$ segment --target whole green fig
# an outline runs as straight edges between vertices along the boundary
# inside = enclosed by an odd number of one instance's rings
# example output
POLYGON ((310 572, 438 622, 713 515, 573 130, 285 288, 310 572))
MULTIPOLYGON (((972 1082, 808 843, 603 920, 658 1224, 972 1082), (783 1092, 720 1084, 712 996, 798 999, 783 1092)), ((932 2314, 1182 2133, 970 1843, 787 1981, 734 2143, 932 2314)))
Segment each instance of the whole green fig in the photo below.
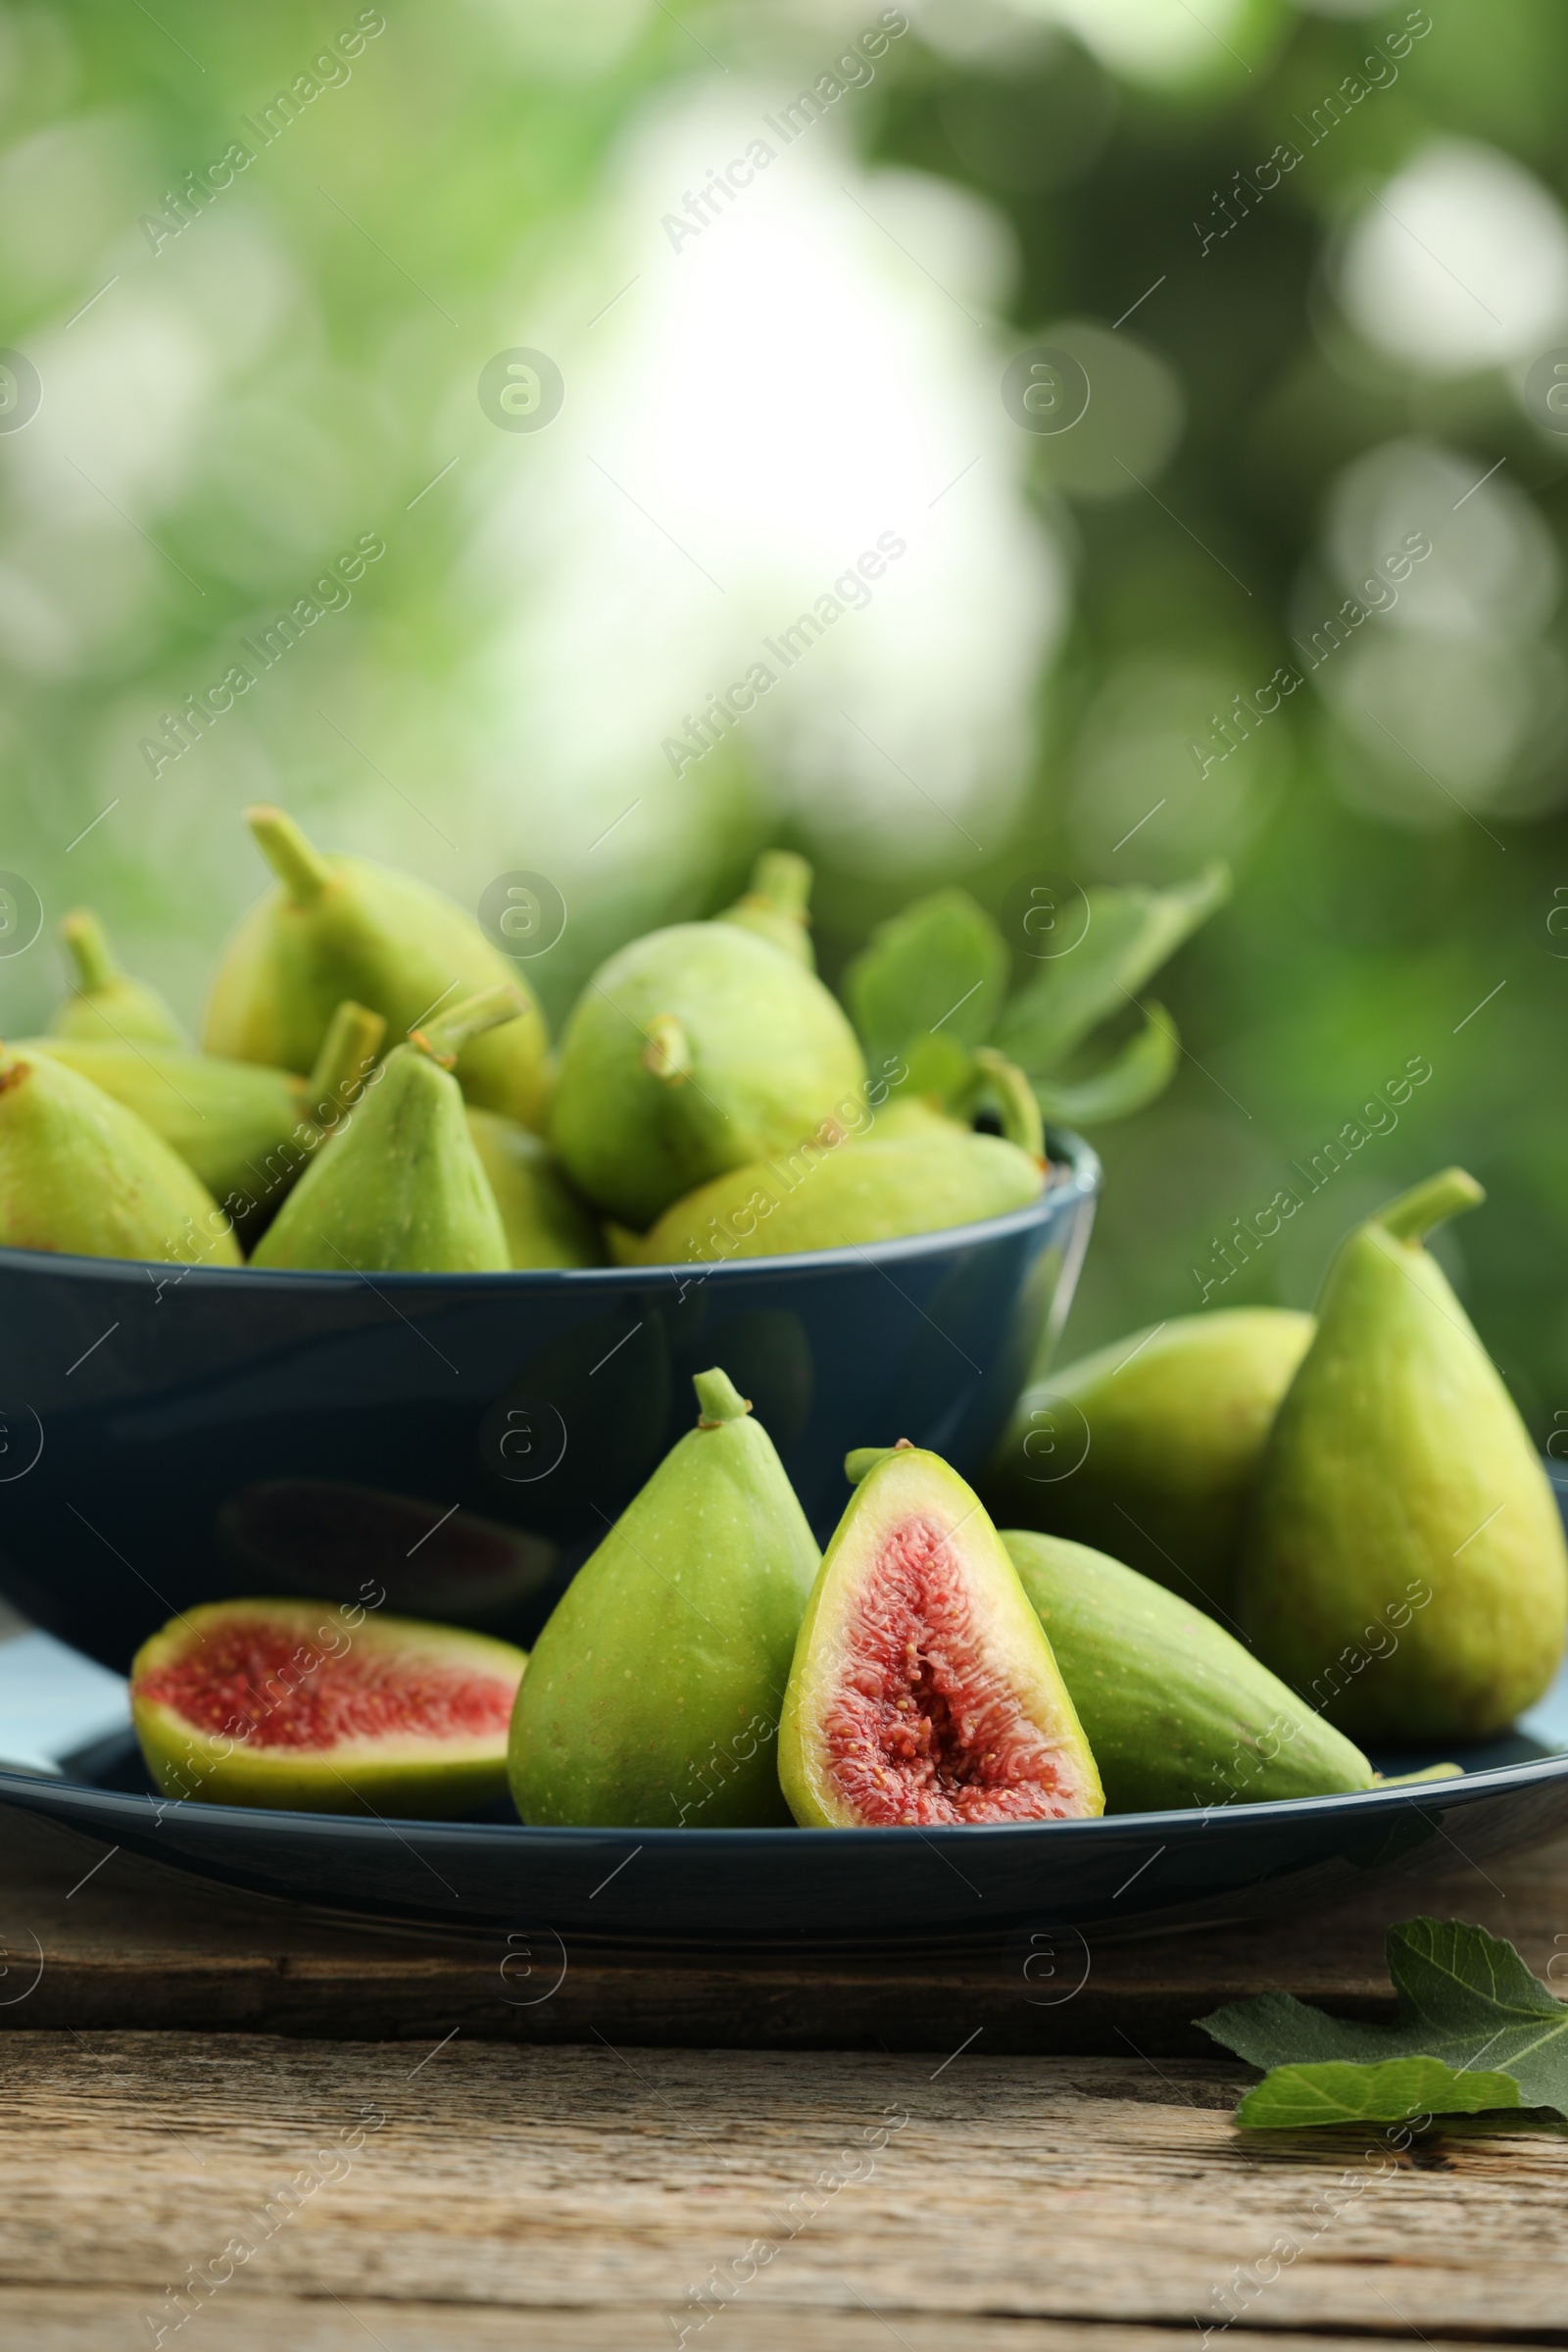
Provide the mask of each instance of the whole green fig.
POLYGON ((1483 1740, 1504 1729, 1549 1686, 1562 1657, 1568 1615, 1568 1550, 1554 1495, 1516 1407, 1423 1237, 1443 1220, 1483 1200, 1482 1188, 1464 1170, 1451 1167, 1402 1196, 1348 1235, 1331 1264, 1318 1304, 1318 1332, 1284 1398, 1267 1443, 1237 1586, 1238 1614, 1260 1658, 1352 1737, 1389 1745, 1420 1746, 1483 1740))
POLYGON ((858 1044, 841 1007, 813 974, 745 928, 723 921, 674 926, 634 942, 610 958, 588 984, 564 1030, 549 1135, 578 1189, 625 1226, 644 1230, 677 1198, 723 1172, 794 1148, 813 1131, 855 1118, 863 1100, 865 1071, 858 1044))
POLYGON ((49 1021, 50 1035, 83 1041, 137 1042, 177 1050, 189 1048, 187 1033, 162 997, 149 986, 130 977, 119 968, 102 923, 90 909, 78 908, 65 916, 59 929, 75 970, 75 982, 49 1021))
POLYGON ((176 1151, 242 1226, 262 1220, 275 1209, 319 1140, 323 1129, 357 1094, 371 1068, 385 1024, 364 1006, 339 1006, 311 1076, 176 1049, 122 1044, 94 1038, 50 1036, 36 1041, 36 1051, 64 1062, 132 1110, 176 1151))
POLYGON ((51 1054, 0 1046, 0 1248, 228 1267, 242 1263, 230 1219, 185 1162, 132 1111, 51 1054))
POLYGON ((284 810, 261 806, 247 810, 247 823, 280 881, 240 923, 214 977, 203 1032, 207 1052, 306 1073, 312 1068, 338 1002, 351 998, 382 1015, 395 1042, 477 992, 508 983, 517 992, 516 1019, 469 1040, 456 1071, 467 1100, 538 1127, 543 1121, 549 1087, 548 1046, 542 1013, 514 968, 465 911, 423 883, 358 858, 321 856, 284 810))
POLYGON ((469 1107, 467 1125, 478 1158, 490 1183, 505 1229, 512 1266, 515 1269, 600 1265, 606 1261, 605 1242, 590 1212, 573 1192, 546 1144, 537 1135, 500 1114, 469 1107))
POLYGON ((356 1110, 310 1163, 251 1256, 255 1267, 346 1271, 494 1271, 510 1267, 511 1258, 500 1211, 469 1132, 462 1094, 450 1068, 465 1045, 484 1028, 514 1018, 520 999, 504 983, 456 1008, 449 1018, 395 1048, 372 1077, 356 1110))
POLYGON ((1139 1571, 1222 1618, 1229 1618, 1243 1524, 1274 1414, 1314 1334, 1311 1316, 1282 1309, 1249 1307, 1183 1317, 1127 1337, 1030 1384, 978 1485, 999 1522, 1068 1538, 1133 1564, 1139 1571))
POLYGON ((712 1264, 734 1257, 760 1257, 858 1245, 976 1223, 1027 1206, 1040 1198, 1044 1180, 1039 1161, 1010 1142, 942 1122, 947 1134, 925 1124, 886 1140, 841 1141, 734 1170, 675 1201, 642 1240, 612 1233, 620 1262, 659 1265, 712 1264))
POLYGON ((776 1768, 774 1740, 796 1635, 820 1555, 771 1442, 722 1369, 695 1376, 701 1418, 671 1450, 572 1581, 538 1639, 511 1727, 510 1779, 517 1811, 529 1823, 577 1826, 715 1828, 788 1823, 776 1768))
POLYGON ((1119 1813, 1269 1801, 1368 1788, 1375 1780, 1368 1759, 1207 1616, 1160 1585, 1098 1550, 1056 1537, 1004 1529, 1001 1537, 1050 1642, 1099 1766, 1108 1811, 1119 1813))

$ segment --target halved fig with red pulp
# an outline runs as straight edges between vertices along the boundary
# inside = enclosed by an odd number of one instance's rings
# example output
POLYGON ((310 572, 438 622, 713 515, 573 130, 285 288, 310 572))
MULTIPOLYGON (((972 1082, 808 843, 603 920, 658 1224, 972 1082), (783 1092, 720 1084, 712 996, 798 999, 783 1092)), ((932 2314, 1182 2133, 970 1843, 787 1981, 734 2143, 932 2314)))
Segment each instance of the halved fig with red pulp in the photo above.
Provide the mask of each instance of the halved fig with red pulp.
POLYGON ((803 1827, 966 1826, 1048 1821, 1099 1815, 1104 1806, 1098 1771, 1051 1647, 996 1531, 971 1489, 936 1454, 902 1445, 889 1452, 851 1455, 851 1476, 864 1472, 825 1554, 798 1638, 779 1734, 779 1777, 793 1815, 803 1827))
POLYGON ((445 1818, 460 1815, 505 1794, 508 1731, 527 1657, 510 1643, 456 1628, 297 1599, 249 1599, 197 1606, 149 1639, 132 1662, 130 1691, 133 1722, 151 1776, 166 1796, 271 1808, 445 1818))

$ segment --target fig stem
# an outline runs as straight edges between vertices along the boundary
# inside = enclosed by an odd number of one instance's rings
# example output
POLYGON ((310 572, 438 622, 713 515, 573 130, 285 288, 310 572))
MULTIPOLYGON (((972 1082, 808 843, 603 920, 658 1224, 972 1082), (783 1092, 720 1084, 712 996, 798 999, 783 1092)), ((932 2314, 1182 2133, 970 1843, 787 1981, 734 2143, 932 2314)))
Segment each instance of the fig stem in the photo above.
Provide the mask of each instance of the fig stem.
POLYGON ((513 983, 501 982, 461 1003, 424 1028, 410 1030, 408 1041, 449 1070, 457 1060, 464 1047, 479 1034, 518 1016, 526 1004, 521 992, 513 983))
POLYGON ((339 1003, 306 1085, 313 1117, 322 1118, 346 1105, 352 1089, 362 1085, 373 1063, 387 1025, 383 1016, 349 999, 339 1003))
POLYGON ((809 924, 808 906, 814 872, 808 860, 795 853, 778 849, 761 852, 755 863, 743 903, 766 907, 809 924))
POLYGON ((120 975, 106 934, 100 920, 90 909, 80 908, 68 913, 61 922, 60 933, 75 967, 77 988, 83 993, 92 993, 105 988, 120 975))
POLYGON ((1022 1069, 992 1049, 981 1048, 974 1058, 998 1103, 1004 1137, 1040 1162, 1046 1159, 1043 1116, 1030 1082, 1022 1069))
POLYGON ((852 1485, 858 1485, 882 1462, 893 1457, 898 1451, 910 1449, 911 1442, 902 1437, 893 1446, 852 1449, 845 1459, 846 1476, 852 1485))
POLYGON ((274 805, 256 805, 244 810, 245 821, 271 867, 297 906, 305 906, 316 903, 331 880, 331 869, 292 817, 274 805))
POLYGON ((693 1383, 700 1408, 699 1427, 712 1428, 726 1422, 739 1420, 752 1411, 751 1401, 741 1396, 727 1374, 719 1367, 694 1375, 693 1383))
POLYGON ((1377 1212, 1374 1221, 1396 1240, 1417 1243, 1449 1217, 1480 1204, 1486 1198, 1484 1187, 1464 1169, 1454 1166, 1432 1176, 1377 1212))
POLYGON ((685 1028, 675 1015, 660 1013, 648 1023, 645 1033, 647 1040, 641 1058, 645 1066, 658 1078, 667 1084, 676 1085, 683 1083, 691 1074, 693 1065, 690 1044, 685 1028))

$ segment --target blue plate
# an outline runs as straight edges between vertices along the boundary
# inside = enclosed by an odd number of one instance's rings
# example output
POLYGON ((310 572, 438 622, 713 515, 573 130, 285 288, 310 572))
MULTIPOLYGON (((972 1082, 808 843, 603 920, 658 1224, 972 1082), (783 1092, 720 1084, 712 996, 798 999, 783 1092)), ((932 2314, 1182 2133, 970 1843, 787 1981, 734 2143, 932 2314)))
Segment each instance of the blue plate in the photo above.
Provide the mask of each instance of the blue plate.
MULTIPOLYGON (((0 1801, 236 1889, 398 1923, 556 1937, 565 1953, 596 1948, 813 1951, 989 1944, 1048 1929, 1102 1937, 1207 1921, 1248 1919, 1344 1897, 1370 1885, 1464 1858, 1479 1864, 1568 1830, 1568 1754, 1540 1754, 1533 1760, 1492 1767, 1453 1781, 1317 1799, 1030 1826, 923 1831, 567 1831, 500 1823, 434 1824, 248 1810, 155 1798, 126 1789, 0 1773, 0 1801)), ((100 1758, 98 1777, 144 1783, 133 1749, 100 1758)), ((1568 1747, 1568 1677, 1562 1680, 1545 1729, 1568 1747)))
MULTIPOLYGON (((384 1922, 527 1936, 543 1970, 547 1954, 714 1949, 807 1953, 990 1946, 1051 1931, 1102 1940, 1186 1925, 1253 1919, 1347 1897, 1370 1886, 1467 1859, 1477 1866, 1568 1830, 1568 1668, 1549 1694, 1498 1748, 1473 1751, 1465 1779, 1323 1798, 1032 1826, 922 1831, 576 1831, 527 1828, 512 1820, 437 1824, 231 1808, 151 1797, 135 1746, 121 1731, 70 1765, 76 1777, 52 1780, 0 1771, 0 1802, 233 1888, 384 1922)), ((76 1694, 68 1652, 26 1660, 29 1680, 59 1674, 78 1722, 103 1704, 98 1687, 76 1694)))
POLYGON ((1053 1181, 1035 1204, 992 1221, 879 1245, 679 1269, 365 1276, 176 1267, 0 1250, 0 1591, 34 1623, 122 1672, 142 1641, 175 1613, 203 1601, 291 1592, 348 1603, 377 1592, 392 1609, 531 1641, 571 1572, 696 1414, 690 1375, 718 1364, 753 1402, 820 1539, 842 1513, 846 1447, 906 1437, 973 1475, 997 1439, 1036 1355, 1065 1315, 1093 1221, 1101 1168, 1087 1144, 1053 1134, 1053 1181))

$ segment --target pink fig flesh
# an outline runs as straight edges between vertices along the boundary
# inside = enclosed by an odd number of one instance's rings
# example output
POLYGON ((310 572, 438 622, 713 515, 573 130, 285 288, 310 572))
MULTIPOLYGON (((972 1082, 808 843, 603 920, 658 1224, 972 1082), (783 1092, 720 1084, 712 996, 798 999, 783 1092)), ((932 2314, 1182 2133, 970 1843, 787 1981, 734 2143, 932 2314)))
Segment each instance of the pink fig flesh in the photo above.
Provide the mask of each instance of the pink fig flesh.
POLYGON ((504 1793, 507 1734, 526 1656, 506 1642, 459 1629, 297 1599, 208 1604, 174 1620, 140 1650, 131 1671, 132 1716, 149 1769, 164 1793, 205 1801, 321 1811, 377 1811, 431 1817, 459 1814, 504 1793))
POLYGON ((935 1455, 905 1446, 883 1457, 861 1482, 828 1549, 797 1644, 780 1735, 779 1775, 796 1820, 808 1826, 974 1826, 1077 1818, 1103 1809, 1097 1770, 1054 1657, 997 1534, 967 1487, 935 1455))

